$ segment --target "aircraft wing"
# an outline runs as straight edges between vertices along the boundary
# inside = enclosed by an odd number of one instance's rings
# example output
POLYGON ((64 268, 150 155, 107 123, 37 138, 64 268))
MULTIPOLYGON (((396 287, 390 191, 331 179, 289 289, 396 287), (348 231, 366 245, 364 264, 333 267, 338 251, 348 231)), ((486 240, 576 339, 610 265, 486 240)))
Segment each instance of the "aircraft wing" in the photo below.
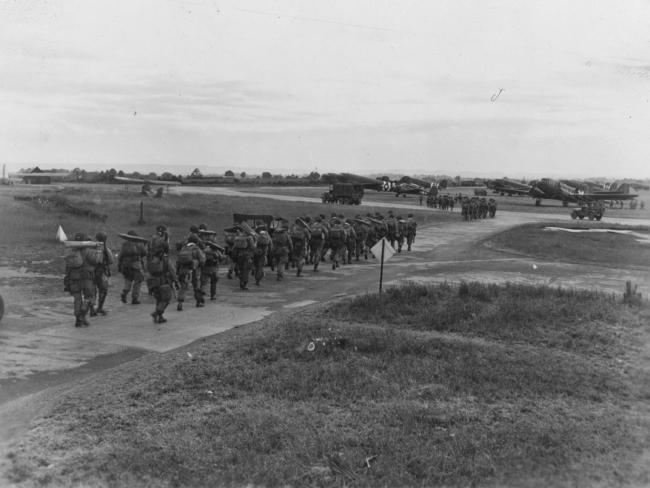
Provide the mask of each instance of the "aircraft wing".
POLYGON ((627 200, 631 200, 638 197, 638 194, 622 193, 618 193, 596 192, 598 193, 593 193, 581 195, 577 195, 578 199, 589 201, 596 201, 611 200, 616 201, 627 200))
POLYGON ((181 185, 181 183, 177 181, 160 180, 156 180, 137 178, 126 177, 114 176, 113 180, 127 184, 148 184, 154 186, 174 186, 181 185))
POLYGON ((116 181, 125 183, 138 184, 144 184, 145 180, 143 179, 127 177, 114 176, 113 179, 116 181))

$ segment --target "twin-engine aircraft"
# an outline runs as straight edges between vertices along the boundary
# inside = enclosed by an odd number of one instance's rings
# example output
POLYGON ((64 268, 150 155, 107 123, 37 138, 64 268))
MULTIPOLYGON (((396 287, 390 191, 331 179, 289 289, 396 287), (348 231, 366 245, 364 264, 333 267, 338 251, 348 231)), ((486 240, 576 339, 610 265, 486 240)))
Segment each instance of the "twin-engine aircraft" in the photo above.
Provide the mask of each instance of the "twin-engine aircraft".
POLYGON ((486 186, 496 194, 513 196, 514 195, 521 195, 530 196, 531 187, 532 186, 523 182, 506 178, 500 179, 486 180, 486 186))
POLYGON ((570 180, 555 180, 548 178, 544 178, 531 183, 530 195, 536 199, 536 205, 540 205, 542 198, 560 200, 566 207, 570 202, 580 204, 593 201, 616 201, 631 200, 639 196, 635 194, 630 193, 630 185, 626 183, 620 185, 612 184, 609 190, 601 189, 595 184, 587 182, 578 182, 570 180))

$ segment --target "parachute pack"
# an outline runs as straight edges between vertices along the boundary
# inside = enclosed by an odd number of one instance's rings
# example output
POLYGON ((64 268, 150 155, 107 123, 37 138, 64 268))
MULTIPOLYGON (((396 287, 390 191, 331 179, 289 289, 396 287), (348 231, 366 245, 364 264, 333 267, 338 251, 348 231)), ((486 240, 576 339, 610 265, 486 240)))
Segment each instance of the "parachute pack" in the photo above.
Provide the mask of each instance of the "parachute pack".
POLYGON ((234 240, 234 248, 237 249, 241 250, 246 249, 249 247, 249 241, 248 236, 244 235, 237 235, 234 240))
POLYGON ((81 249, 77 248, 71 248, 65 257, 66 268, 72 269, 81 267, 84 261, 83 256, 81 252, 81 249))
POLYGON ((330 238, 333 240, 344 240, 346 237, 345 229, 336 227, 331 230, 330 234, 330 238))
POLYGON ((186 245, 181 248, 178 254, 177 263, 183 265, 188 265, 193 266, 195 263, 194 253, 193 250, 193 246, 186 245))
POLYGON ((271 239, 268 233, 264 232, 258 234, 257 242, 257 246, 260 247, 266 247, 270 245, 271 241, 271 239))
POLYGON ((164 265, 163 258, 157 255, 155 255, 149 259, 147 263, 147 271, 151 274, 157 274, 162 273, 164 269, 164 265))
POLYGON ((286 246, 288 243, 288 235, 284 232, 279 232, 275 231, 273 235, 273 243, 276 248, 286 246))

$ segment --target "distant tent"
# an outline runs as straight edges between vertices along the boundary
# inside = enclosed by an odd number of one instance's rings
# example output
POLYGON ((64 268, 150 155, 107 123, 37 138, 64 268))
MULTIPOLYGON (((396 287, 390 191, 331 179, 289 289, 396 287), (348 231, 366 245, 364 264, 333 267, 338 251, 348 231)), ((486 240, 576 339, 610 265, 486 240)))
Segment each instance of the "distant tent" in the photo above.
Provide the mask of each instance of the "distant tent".
POLYGON ((59 226, 57 232, 56 237, 59 242, 63 242, 68 240, 68 239, 65 233, 60 225, 59 226))

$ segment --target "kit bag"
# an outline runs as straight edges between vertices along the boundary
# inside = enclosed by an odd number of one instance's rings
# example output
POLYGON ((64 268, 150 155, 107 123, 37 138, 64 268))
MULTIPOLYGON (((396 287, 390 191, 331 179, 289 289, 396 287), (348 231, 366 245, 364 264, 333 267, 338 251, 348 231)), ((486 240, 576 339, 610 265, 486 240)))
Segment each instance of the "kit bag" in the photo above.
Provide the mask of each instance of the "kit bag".
POLYGON ((177 259, 177 263, 182 265, 189 266, 193 266, 195 263, 193 247, 187 245, 182 247, 178 254, 177 259))

